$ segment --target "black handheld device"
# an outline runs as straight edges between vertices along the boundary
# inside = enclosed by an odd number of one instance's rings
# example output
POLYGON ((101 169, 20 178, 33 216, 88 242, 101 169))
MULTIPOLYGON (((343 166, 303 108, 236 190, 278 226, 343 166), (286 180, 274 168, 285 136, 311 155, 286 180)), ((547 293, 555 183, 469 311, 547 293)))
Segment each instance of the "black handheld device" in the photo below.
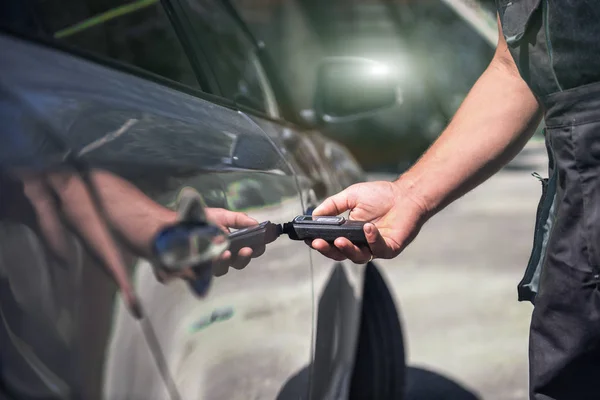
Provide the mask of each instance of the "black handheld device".
POLYGON ((229 243, 229 249, 233 255, 235 254, 244 247, 256 248, 272 242, 278 238, 281 234, 281 225, 272 223, 269 221, 265 221, 257 225, 235 231, 228 235, 229 243))
POLYGON ((339 216, 320 216, 302 215, 294 218, 294 220, 283 225, 283 233, 287 233, 290 239, 295 240, 313 240, 319 238, 332 243, 337 237, 344 237, 348 239, 356 245, 368 245, 363 229, 365 222, 349 220, 339 216))

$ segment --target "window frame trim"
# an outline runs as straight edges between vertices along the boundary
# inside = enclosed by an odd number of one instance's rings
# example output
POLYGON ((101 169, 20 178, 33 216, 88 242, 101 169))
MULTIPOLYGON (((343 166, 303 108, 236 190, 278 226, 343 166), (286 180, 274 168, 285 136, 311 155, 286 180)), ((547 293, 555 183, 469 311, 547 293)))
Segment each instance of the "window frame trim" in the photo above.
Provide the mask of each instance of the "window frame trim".
POLYGON ((214 103, 236 111, 238 110, 235 104, 227 99, 213 94, 206 91, 201 88, 195 88, 173 80, 133 65, 118 60, 100 56, 95 53, 86 50, 49 39, 10 29, 6 27, 0 26, 0 35, 4 35, 12 37, 52 49, 66 54, 70 56, 79 58, 98 66, 115 70, 180 92, 185 93, 194 97, 214 103))
MULTIPOLYGON (((287 115, 283 110, 284 108, 280 99, 279 92, 276 88, 270 75, 269 70, 264 64, 263 53, 263 46, 259 45, 235 11, 230 10, 230 3, 227 1, 203 0, 210 2, 218 8, 220 13, 231 20, 233 26, 235 26, 249 43, 249 50, 253 51, 259 67, 257 70, 257 77, 262 90, 265 95, 265 102, 269 101, 267 96, 271 95, 278 112, 273 115, 269 114, 268 107, 265 103, 266 110, 261 110, 235 102, 233 99, 229 99, 223 92, 220 86, 215 69, 214 57, 209 56, 205 57, 216 87, 211 93, 217 96, 220 96, 224 101, 233 103, 240 111, 244 111, 259 117, 278 122, 290 122, 286 119, 287 115), (263 80, 267 84, 268 90, 263 89, 263 80)), ((178 3, 179 8, 182 15, 186 16, 186 22, 181 21, 187 26, 186 33, 192 36, 195 43, 194 49, 198 49, 201 54, 210 54, 210 50, 211 46, 202 38, 197 29, 187 17, 187 12, 191 13, 194 12, 186 2, 192 0, 162 0, 178 3)), ((254 63, 249 57, 248 62, 254 63)))
POLYGON ((101 67, 109 68, 172 89, 235 111, 242 112, 295 129, 306 127, 295 118, 289 115, 289 106, 285 100, 286 96, 281 96, 279 76, 272 77, 273 70, 263 44, 256 40, 235 9, 231 9, 231 3, 226 0, 222 4, 215 1, 221 12, 229 18, 247 40, 255 54, 255 62, 259 64, 258 78, 265 80, 269 88, 278 111, 276 116, 260 110, 237 103, 222 95, 213 71, 214 64, 206 54, 203 40, 199 40, 191 26, 191 22, 186 16, 181 0, 158 0, 158 6, 162 7, 196 79, 197 88, 161 75, 127 62, 102 55, 55 39, 50 36, 42 36, 38 31, 32 32, 25 32, 0 25, 0 35, 6 35, 59 51, 75 57, 83 59, 101 67))
POLYGON ((272 89, 279 108, 280 119, 289 125, 311 129, 315 127, 307 125, 306 121, 302 120, 297 109, 294 105, 288 92, 282 82, 281 77, 277 71, 277 67, 268 52, 265 43, 257 39, 245 21, 230 0, 222 0, 222 3, 227 12, 239 25, 248 39, 251 41, 256 48, 256 54, 272 89))
MULTIPOLYGON (((178 20, 174 17, 171 5, 167 0, 156 0, 156 5, 162 9, 168 23, 172 30, 192 73, 197 87, 189 85, 125 61, 103 55, 78 46, 75 46, 54 37, 51 32, 37 31, 33 33, 13 29, 9 27, 0 25, 0 34, 5 33, 12 36, 59 50, 93 62, 102 65, 124 72, 188 93, 195 93, 199 92, 211 94, 206 89, 209 85, 203 70, 199 67, 195 54, 188 48, 186 40, 188 36, 184 34, 178 20)), ((58 32, 74 28, 72 25, 58 32)))
POLYGON ((182 47, 194 71, 203 92, 216 96, 222 97, 227 100, 222 94, 215 74, 212 67, 209 56, 207 56, 204 48, 197 39, 192 26, 191 22, 188 18, 184 7, 179 0, 160 0, 182 47))

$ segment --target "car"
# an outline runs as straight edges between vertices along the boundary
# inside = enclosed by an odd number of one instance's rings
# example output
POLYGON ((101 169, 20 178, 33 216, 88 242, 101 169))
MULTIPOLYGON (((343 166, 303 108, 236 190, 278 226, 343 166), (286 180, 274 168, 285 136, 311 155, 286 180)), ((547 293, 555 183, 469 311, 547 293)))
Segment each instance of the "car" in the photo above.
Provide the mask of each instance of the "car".
MULTIPOLYGON (((346 148, 298 120, 288 101, 290 88, 282 82, 260 43, 256 41, 229 3, 215 0, 9 0, 0 4, 0 121, 0 399, 45 399, 402 399, 404 388, 405 363, 401 321, 394 297, 381 270, 372 262, 362 265, 328 259, 301 242, 282 236, 253 249, 252 258, 241 251, 227 264, 228 234, 214 224, 224 218, 284 223, 310 211, 328 196, 367 178, 346 148)), ((357 58, 325 58, 319 67, 314 120, 360 117, 395 103, 394 83, 374 61, 357 58)))

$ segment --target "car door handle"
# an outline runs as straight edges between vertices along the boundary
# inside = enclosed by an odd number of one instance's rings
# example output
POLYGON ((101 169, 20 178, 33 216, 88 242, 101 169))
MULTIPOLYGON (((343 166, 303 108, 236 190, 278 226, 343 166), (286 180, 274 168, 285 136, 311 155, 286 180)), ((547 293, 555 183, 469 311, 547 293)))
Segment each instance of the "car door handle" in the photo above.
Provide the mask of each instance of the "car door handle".
POLYGON ((200 194, 189 188, 182 191, 178 205, 179 218, 176 223, 168 226, 159 232, 154 241, 153 246, 154 254, 158 262, 153 265, 157 276, 161 281, 176 277, 180 277, 192 281, 203 280, 202 286, 207 290, 212 279, 212 269, 213 263, 229 246, 229 241, 226 233, 217 226, 207 221, 204 209, 205 205, 200 194))

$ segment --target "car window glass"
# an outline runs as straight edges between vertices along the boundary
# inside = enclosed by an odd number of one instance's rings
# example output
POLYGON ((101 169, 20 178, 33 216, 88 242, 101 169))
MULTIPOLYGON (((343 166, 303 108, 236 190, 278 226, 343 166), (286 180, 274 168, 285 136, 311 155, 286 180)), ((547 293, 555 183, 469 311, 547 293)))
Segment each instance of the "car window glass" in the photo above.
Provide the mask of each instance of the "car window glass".
MULTIPOLYGON (((264 42, 266 51, 272 60, 279 76, 286 87, 294 89, 288 91, 293 108, 297 110, 309 109, 313 107, 316 72, 321 59, 330 53, 321 37, 319 29, 324 29, 326 24, 313 25, 317 18, 313 18, 306 11, 312 7, 322 12, 331 8, 333 1, 309 1, 281 0, 277 1, 251 0, 231 0, 256 39, 264 42)), ((342 1, 337 1, 340 5, 339 10, 345 10, 348 5, 342 1)))
MULTIPOLYGON (((93 54, 131 65, 180 83, 194 87, 198 86, 194 72, 179 41, 168 17, 160 2, 156 0, 129 1, 125 0, 30 0, 28 10, 39 25, 38 29, 51 39, 93 54)), ((38 36, 40 32, 27 32, 38 36)), ((14 15, 27 15, 23 12, 14 15)))
POLYGON ((204 46, 209 47, 214 71, 220 89, 223 95, 237 104, 252 108, 272 115, 277 112, 272 93, 257 56, 255 47, 235 21, 224 8, 214 1, 208 0, 189 0, 188 3, 192 12, 192 24, 201 34, 202 38, 207 38, 204 46))

